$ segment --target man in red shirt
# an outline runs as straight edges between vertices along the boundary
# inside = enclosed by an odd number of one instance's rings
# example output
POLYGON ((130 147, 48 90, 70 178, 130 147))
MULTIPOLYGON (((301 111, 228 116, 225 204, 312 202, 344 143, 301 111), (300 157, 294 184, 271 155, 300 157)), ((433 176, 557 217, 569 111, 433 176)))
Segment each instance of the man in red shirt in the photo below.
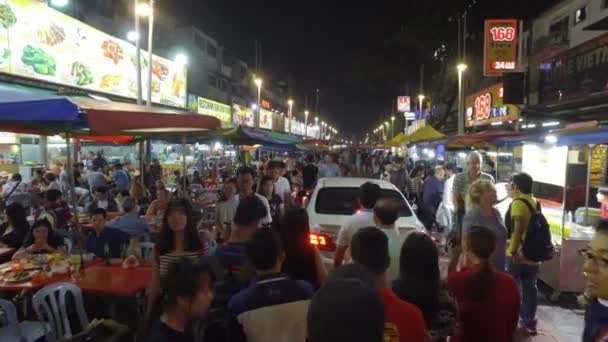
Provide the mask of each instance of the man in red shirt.
POLYGON ((360 230, 355 234, 351 242, 351 250, 352 258, 356 265, 360 265, 373 276, 373 282, 380 293, 385 309, 385 336, 384 341, 395 342, 403 342, 410 341, 423 342, 429 340, 429 336, 426 331, 424 320, 421 312, 417 307, 398 298, 386 284, 386 272, 390 263, 388 240, 387 236, 381 231, 374 227, 368 227, 360 230))

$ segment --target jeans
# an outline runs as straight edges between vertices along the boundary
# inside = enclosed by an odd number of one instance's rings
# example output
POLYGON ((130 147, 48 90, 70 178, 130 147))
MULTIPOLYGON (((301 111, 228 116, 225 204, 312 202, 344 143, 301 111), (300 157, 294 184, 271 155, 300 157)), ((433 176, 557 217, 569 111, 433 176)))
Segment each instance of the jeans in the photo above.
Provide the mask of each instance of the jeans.
POLYGON ((539 266, 526 264, 517 264, 513 263, 511 258, 508 258, 507 263, 508 272, 514 277, 520 289, 521 297, 520 317, 525 326, 536 327, 536 314, 538 302, 537 295, 538 297, 537 281, 539 270, 539 266))

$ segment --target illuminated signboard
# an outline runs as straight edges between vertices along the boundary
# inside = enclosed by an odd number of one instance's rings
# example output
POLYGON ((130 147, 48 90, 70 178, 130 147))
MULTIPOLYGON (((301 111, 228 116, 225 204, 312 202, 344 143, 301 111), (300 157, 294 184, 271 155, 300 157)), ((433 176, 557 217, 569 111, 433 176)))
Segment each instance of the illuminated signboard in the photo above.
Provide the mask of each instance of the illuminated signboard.
POLYGON ((242 125, 244 126, 253 127, 254 125, 255 115, 252 109, 247 106, 243 106, 233 103, 232 108, 233 106, 233 124, 236 126, 242 125))
POLYGON ((259 127, 265 129, 272 130, 272 116, 273 116, 272 112, 264 109, 260 109, 259 118, 259 127))
POLYGON ((231 110, 230 106, 214 101, 202 97, 198 97, 198 113, 215 117, 221 121, 222 127, 229 126, 232 124, 231 115, 231 110))
POLYGON ((500 76, 505 72, 516 71, 517 57, 518 23, 516 19, 496 19, 485 21, 485 39, 484 62, 484 76, 500 76))
MULTIPOLYGON (((0 56, 0 72, 42 81, 130 98, 137 98, 137 68, 136 47, 130 43, 107 34, 47 6, 46 1, 24 0, 4 0, 1 5, 0 56)), ((142 93, 146 99, 148 80, 148 65, 152 66, 152 102, 185 108, 187 99, 186 86, 186 68, 182 65, 154 55, 151 63, 148 59, 148 52, 141 50, 142 78, 142 93)))
POLYGON ((540 74, 540 103, 547 105, 585 100, 592 98, 605 97, 608 74, 608 34, 605 34, 542 61, 539 66, 540 74))
POLYGON ((270 110, 270 108, 271 106, 269 101, 265 100, 262 99, 261 102, 262 109, 263 108, 270 110))
POLYGON ((410 97, 408 96, 399 96, 397 99, 397 106, 398 112, 403 113, 410 112, 410 97))
POLYGON ((500 83, 480 91, 474 94, 467 96, 465 104, 466 112, 465 122, 467 127, 487 125, 496 122, 505 122, 517 120, 519 118, 520 110, 518 106, 503 104, 503 84, 500 83))

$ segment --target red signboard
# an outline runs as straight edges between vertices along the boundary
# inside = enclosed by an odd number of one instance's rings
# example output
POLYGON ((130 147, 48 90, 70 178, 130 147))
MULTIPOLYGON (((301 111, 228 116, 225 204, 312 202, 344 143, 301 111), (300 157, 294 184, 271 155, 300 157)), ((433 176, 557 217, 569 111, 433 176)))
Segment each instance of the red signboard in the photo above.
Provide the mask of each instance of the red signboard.
POLYGON ((487 125, 498 122, 505 122, 517 120, 519 117, 520 111, 519 107, 512 105, 505 105, 503 102, 503 84, 500 83, 468 96, 465 101, 466 113, 465 122, 467 127, 487 125))
POLYGON ((505 72, 511 72, 516 70, 517 60, 518 22, 516 19, 493 19, 485 21, 485 40, 484 63, 484 76, 501 76, 505 72))
POLYGON ((271 106, 269 101, 265 100, 262 99, 261 102, 262 109, 263 108, 270 110, 270 108, 271 106))

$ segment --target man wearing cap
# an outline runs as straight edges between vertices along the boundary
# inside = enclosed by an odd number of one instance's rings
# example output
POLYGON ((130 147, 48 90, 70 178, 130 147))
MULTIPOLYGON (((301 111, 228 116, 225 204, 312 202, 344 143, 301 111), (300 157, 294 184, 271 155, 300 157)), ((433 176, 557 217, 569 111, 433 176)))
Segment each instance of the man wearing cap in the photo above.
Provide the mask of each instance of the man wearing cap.
POLYGON ((142 237, 146 240, 149 239, 150 228, 147 222, 143 219, 139 217, 139 208, 133 199, 128 197, 124 200, 122 205, 125 214, 108 223, 107 227, 121 231, 127 234, 131 237, 142 237))
POLYGON ((606 185, 599 188, 596 197, 599 204, 600 202, 601 209, 600 213, 602 218, 604 219, 608 219, 608 185, 606 185))

